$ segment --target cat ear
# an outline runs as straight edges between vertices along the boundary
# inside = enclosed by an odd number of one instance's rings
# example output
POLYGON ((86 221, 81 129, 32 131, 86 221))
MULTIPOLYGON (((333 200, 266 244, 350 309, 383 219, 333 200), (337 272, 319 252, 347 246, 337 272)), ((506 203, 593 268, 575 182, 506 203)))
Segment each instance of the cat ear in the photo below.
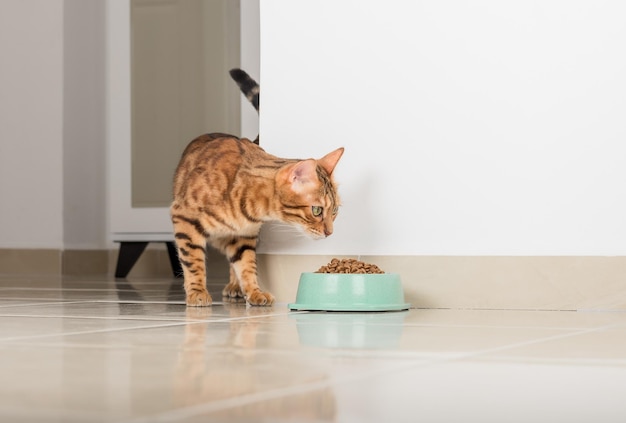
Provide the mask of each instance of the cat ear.
POLYGON ((331 175, 338 162, 342 155, 344 151, 343 146, 326 155, 322 158, 317 161, 320 166, 326 170, 329 175, 331 175))
POLYGON ((290 171, 289 176, 289 183, 291 184, 292 190, 299 193, 303 191, 304 187, 309 183, 317 178, 316 161, 312 159, 308 159, 297 162, 290 171))

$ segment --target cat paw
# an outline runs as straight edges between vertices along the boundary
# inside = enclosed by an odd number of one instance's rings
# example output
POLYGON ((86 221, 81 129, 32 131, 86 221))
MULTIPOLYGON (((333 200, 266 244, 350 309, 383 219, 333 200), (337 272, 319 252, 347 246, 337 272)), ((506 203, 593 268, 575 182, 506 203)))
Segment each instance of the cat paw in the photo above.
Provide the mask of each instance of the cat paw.
POLYGON ((211 306, 212 302, 212 298, 206 289, 205 291, 193 292, 186 295, 186 302, 187 306, 194 307, 204 307, 211 306))
POLYGON ((240 284, 234 284, 229 283, 225 287, 222 292, 222 296, 226 299, 226 298, 233 299, 239 298, 243 298, 244 296, 239 285, 240 284))
POLYGON ((251 305, 256 306, 271 306, 274 302, 274 297, 271 293, 263 292, 256 290, 246 297, 247 302, 251 305))

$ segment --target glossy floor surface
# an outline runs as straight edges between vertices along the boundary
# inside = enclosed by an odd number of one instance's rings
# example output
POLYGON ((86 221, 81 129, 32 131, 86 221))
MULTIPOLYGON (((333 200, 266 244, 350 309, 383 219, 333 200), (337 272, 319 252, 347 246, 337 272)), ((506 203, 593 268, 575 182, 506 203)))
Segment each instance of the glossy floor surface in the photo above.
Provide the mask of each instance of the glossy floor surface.
POLYGON ((242 304, 218 303, 209 308, 185 308, 180 280, 117 280, 78 278, 53 278, 3 275, 0 284, 0 422, 472 422, 626 422, 626 312, 599 312, 423 309, 383 313, 328 313, 290 312, 284 303, 268 308, 252 308, 242 304))

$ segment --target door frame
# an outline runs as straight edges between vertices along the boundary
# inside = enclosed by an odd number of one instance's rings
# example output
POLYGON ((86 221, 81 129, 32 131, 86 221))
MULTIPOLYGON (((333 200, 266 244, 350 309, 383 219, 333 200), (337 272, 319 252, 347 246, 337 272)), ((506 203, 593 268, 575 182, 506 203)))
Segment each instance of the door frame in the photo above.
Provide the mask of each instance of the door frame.
MULTIPOLYGON (((161 241, 173 239, 172 225, 170 220, 168 207, 152 207, 132 208, 131 203, 131 40, 130 15, 130 0, 106 0, 106 112, 107 116, 106 133, 107 155, 107 190, 108 239, 109 243, 123 241, 161 241)), ((252 74, 258 75, 260 66, 258 28, 244 23, 259 22, 259 0, 241 0, 241 67, 246 69, 252 74)), ((249 113, 242 113, 242 130, 258 125, 258 119, 249 113)), ((242 102, 248 107, 246 99, 242 97, 242 102)))
POLYGON ((131 47, 130 0, 107 0, 106 9, 106 43, 107 102, 106 106, 107 116, 107 166, 108 170, 107 187, 107 195, 110 241, 126 241, 158 239, 162 238, 169 239, 173 236, 167 207, 131 208, 131 47))

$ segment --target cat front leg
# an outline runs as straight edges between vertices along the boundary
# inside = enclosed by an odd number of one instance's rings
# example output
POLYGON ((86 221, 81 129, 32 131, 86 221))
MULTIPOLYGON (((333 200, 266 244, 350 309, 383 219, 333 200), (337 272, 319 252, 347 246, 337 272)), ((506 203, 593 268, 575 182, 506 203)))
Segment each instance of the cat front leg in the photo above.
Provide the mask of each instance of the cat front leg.
POLYGON ((200 223, 196 221, 183 216, 173 214, 172 219, 174 226, 175 238, 179 259, 183 270, 184 280, 184 287, 186 295, 186 304, 190 306, 201 307, 212 305, 212 299, 206 287, 206 266, 205 262, 206 254, 206 239, 204 235, 199 232, 200 223))
POLYGON ((225 248, 226 254, 231 264, 231 268, 239 282, 239 286, 243 296, 250 305, 261 306, 271 306, 274 302, 274 296, 270 293, 261 291, 258 283, 257 274, 256 249, 257 241, 257 237, 241 237, 231 240, 225 248))

